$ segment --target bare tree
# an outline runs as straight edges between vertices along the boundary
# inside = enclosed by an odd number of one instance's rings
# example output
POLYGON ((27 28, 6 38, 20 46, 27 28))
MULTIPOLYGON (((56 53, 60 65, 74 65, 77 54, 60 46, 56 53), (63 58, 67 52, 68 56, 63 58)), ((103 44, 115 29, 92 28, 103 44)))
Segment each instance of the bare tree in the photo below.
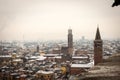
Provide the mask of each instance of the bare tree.
POLYGON ((112 7, 120 5, 120 0, 114 0, 114 4, 113 2, 112 7))

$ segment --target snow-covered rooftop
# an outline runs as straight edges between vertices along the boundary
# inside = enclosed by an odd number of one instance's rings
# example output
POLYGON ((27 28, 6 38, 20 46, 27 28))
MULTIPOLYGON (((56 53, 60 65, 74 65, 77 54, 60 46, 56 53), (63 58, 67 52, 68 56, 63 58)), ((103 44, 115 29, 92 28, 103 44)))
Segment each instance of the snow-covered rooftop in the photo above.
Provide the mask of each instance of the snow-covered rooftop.
POLYGON ((90 68, 94 66, 94 61, 86 64, 71 64, 71 67, 78 68, 90 68))
POLYGON ((83 59, 89 58, 86 56, 74 56, 71 58, 83 59))

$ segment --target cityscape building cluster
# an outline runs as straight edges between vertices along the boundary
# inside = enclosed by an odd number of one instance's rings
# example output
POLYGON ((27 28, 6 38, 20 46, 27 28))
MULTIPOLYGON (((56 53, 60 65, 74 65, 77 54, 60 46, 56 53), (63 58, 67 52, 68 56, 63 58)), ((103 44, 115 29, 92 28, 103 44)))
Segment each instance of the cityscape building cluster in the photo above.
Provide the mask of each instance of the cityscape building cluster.
POLYGON ((74 42, 73 39, 72 29, 68 29, 68 41, 67 45, 66 42, 62 41, 57 41, 53 43, 53 41, 47 42, 15 42, 17 41, 11 42, 2 42, 1 40, 0 47, 0 79, 3 80, 75 80, 73 76, 74 75, 79 75, 79 76, 86 72, 87 72, 95 65, 101 63, 106 56, 110 56, 112 52, 113 53, 120 52, 120 44, 119 46, 120 41, 107 41, 106 39, 104 43, 100 35, 99 28, 97 28, 97 30, 94 42, 90 40, 86 40, 85 37, 82 37, 82 39, 74 42), (114 51, 112 50, 113 48, 114 50, 114 51))

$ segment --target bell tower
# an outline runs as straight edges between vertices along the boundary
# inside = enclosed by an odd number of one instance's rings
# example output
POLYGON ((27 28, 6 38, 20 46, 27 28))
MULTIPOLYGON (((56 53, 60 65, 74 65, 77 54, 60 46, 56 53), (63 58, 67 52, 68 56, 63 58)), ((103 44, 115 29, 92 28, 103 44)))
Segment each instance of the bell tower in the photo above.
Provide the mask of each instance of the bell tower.
POLYGON ((95 36, 94 45, 94 63, 95 65, 102 62, 102 58, 103 50, 103 42, 100 35, 99 28, 100 27, 97 27, 96 38, 95 36))
POLYGON ((72 29, 68 29, 68 53, 71 54, 73 53, 73 38, 72 29))
POLYGON ((68 47, 71 48, 73 47, 73 40, 72 29, 68 29, 68 47))

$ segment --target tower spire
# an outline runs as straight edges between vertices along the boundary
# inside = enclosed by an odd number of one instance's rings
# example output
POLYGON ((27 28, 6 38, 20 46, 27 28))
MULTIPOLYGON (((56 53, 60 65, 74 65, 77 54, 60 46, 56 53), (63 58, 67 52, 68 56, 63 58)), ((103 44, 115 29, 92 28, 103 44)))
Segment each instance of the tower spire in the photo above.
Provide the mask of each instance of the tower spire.
POLYGON ((99 26, 97 26, 97 28, 95 40, 101 40, 101 38, 99 30, 99 26))
POLYGON ((99 27, 97 27, 96 38, 95 36, 94 45, 94 61, 95 65, 102 62, 102 59, 103 55, 102 57, 103 53, 103 42, 102 42, 99 30, 99 27))

